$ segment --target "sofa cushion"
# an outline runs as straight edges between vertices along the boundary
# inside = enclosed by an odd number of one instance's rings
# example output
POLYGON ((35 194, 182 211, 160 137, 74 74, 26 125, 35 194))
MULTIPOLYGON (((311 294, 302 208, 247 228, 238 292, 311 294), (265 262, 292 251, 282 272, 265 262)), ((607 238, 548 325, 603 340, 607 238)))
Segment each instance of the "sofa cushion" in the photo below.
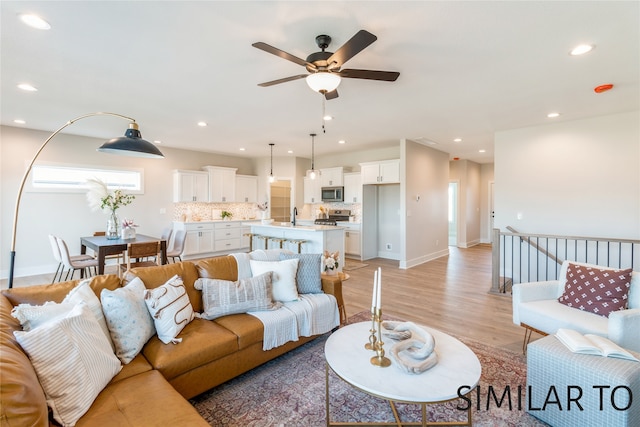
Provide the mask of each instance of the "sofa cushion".
POLYGON ((577 264, 569 263, 567 267, 564 292, 558 299, 559 302, 568 306, 606 317, 613 311, 626 309, 631 278, 631 268, 625 270, 605 268, 595 268, 577 264))
POLYGON ((202 314, 202 318, 210 320, 229 314, 245 313, 249 311, 264 310, 268 310, 276 308, 272 298, 272 272, 267 272, 257 276, 236 281, 232 281, 202 278, 197 280, 194 285, 195 288, 202 291, 204 311, 202 314))
POLYGON ((125 285, 134 278, 138 277, 142 280, 148 290, 161 286, 174 276, 177 275, 181 278, 185 286, 190 301, 194 311, 198 312, 202 311, 201 293, 193 288, 193 284, 198 278, 198 272, 194 264, 188 261, 178 263, 166 264, 161 266, 134 268, 125 274, 124 281, 125 285))
POLYGON ((110 345, 90 309, 81 302, 66 316, 44 324, 30 331, 14 331, 15 337, 28 354, 35 369, 47 397, 47 401, 52 410, 54 418, 63 425, 74 425, 77 421, 89 408, 99 393, 121 369, 120 361, 114 355, 110 345))
POLYGON ((195 264, 200 278, 218 279, 223 280, 234 281, 238 280, 238 266, 235 257, 231 256, 220 256, 197 261, 195 264))
POLYGON ((233 333, 237 336, 239 349, 241 350, 254 344, 262 342, 264 334, 264 326, 262 322, 255 317, 248 314, 234 314, 215 319, 215 322, 233 333))
POLYGON ((167 344, 171 343, 175 344, 182 341, 178 336, 184 327, 194 319, 194 313, 184 285, 181 278, 176 275, 171 278, 163 285, 153 289, 149 289, 145 291, 144 300, 153 319, 157 335, 161 341, 167 344))
POLYGON ((0 295, 0 374, 2 382, 0 389, 0 425, 15 426, 31 426, 44 427, 49 425, 47 404, 44 392, 38 380, 35 370, 28 357, 15 339, 13 332, 22 330, 20 324, 10 313, 13 306, 4 295, 0 295))
POLYGON ((98 395, 90 409, 79 421, 76 427, 93 426, 200 426, 204 427, 208 426, 192 405, 181 396, 163 377, 159 371, 150 370, 110 384, 98 395))
POLYGON ((144 345, 156 332, 153 320, 144 301, 144 296, 146 289, 143 282, 139 278, 135 278, 124 287, 111 291, 107 289, 103 289, 101 296, 102 307, 115 349, 116 356, 125 364, 129 363, 142 349, 144 345))
POLYGON ((299 259, 298 269, 296 275, 296 285, 299 294, 308 294, 323 293, 321 280, 322 258, 322 254, 292 254, 280 253, 280 260, 295 259, 299 259))
POLYGON ((558 328, 574 329, 584 334, 591 333, 607 337, 608 335, 608 319, 590 312, 578 310, 559 303, 556 299, 551 300, 542 300, 519 303, 519 314, 520 322, 533 327, 548 334, 555 334, 558 328))
POLYGON ((164 377, 170 380, 179 375, 238 351, 238 340, 236 335, 214 322, 208 320, 196 318, 184 328, 181 334, 182 341, 181 345, 165 345, 155 336, 148 341, 143 350, 143 354, 155 369, 160 370, 164 377))
POLYGON ((251 269, 254 277, 270 271, 273 272, 272 278, 273 292, 273 300, 283 302, 298 300, 298 294, 295 281, 299 259, 293 259, 281 261, 260 261, 250 260, 251 269))

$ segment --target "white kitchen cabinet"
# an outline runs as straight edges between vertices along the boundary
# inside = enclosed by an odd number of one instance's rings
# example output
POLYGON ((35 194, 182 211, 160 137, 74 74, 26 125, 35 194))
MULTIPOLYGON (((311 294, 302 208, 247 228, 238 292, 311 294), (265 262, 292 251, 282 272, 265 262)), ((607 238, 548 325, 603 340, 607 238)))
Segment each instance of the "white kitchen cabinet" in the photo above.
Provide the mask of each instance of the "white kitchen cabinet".
POLYGON ((361 233, 359 230, 349 230, 345 232, 345 253, 349 255, 354 255, 360 258, 361 252, 361 239, 360 241, 361 233))
POLYGON ((304 203, 306 204, 321 203, 321 183, 317 176, 315 180, 308 177, 304 177, 304 203))
POLYGON ((195 255, 213 252, 214 248, 214 228, 212 223, 182 223, 185 230, 187 231, 186 236, 185 247, 183 255, 187 257, 191 255, 195 255))
POLYGON ((362 203, 362 184, 361 173, 354 172, 356 173, 345 173, 343 177, 344 185, 344 203, 362 203))
POLYGON ((209 202, 234 202, 235 200, 236 172, 237 168, 231 168, 215 166, 206 166, 202 168, 209 173, 209 202))
POLYGON ((330 187, 343 186, 343 177, 344 167, 334 167, 332 168, 324 168, 319 171, 321 172, 320 177, 321 187, 330 187))
POLYGON ((173 170, 173 202, 208 202, 209 184, 209 177, 208 173, 199 171, 173 170))
POLYGON ((235 202, 257 203, 258 176, 241 175, 236 175, 235 194, 235 202))
POLYGON ((394 160, 389 160, 374 162, 360 163, 362 182, 363 185, 370 184, 381 184, 400 183, 400 162, 399 158, 394 160))
POLYGON ((227 221, 214 223, 214 249, 216 252, 223 251, 231 251, 238 250, 241 246, 241 222, 233 221, 235 222, 227 221))

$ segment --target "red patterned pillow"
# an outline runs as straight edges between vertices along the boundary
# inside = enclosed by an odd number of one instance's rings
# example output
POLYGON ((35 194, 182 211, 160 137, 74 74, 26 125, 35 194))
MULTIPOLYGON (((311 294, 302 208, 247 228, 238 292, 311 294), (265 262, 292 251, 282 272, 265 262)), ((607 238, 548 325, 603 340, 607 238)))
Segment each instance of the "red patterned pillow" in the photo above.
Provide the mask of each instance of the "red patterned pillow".
POLYGON ((623 270, 588 267, 576 264, 569 263, 567 267, 565 290, 558 300, 559 302, 568 306, 607 317, 611 312, 627 308, 627 304, 631 278, 632 268, 623 270))

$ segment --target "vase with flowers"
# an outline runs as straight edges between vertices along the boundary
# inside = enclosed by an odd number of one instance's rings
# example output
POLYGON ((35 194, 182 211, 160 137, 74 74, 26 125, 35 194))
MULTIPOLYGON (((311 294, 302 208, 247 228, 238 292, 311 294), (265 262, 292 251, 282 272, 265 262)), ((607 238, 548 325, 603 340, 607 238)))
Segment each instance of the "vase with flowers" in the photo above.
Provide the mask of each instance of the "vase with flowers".
POLYGON ((267 224, 271 222, 271 220, 267 218, 268 212, 268 203, 267 201, 263 202, 265 203, 257 204, 257 209, 260 211, 261 215, 261 219, 263 224, 267 224))
POLYGON ((120 228, 121 226, 117 211, 120 207, 128 205, 135 199, 135 195, 125 194, 122 190, 118 189, 110 191, 105 183, 98 179, 88 179, 89 190, 87 194, 87 198, 89 205, 92 210, 101 210, 108 214, 106 234, 106 238, 112 240, 120 238, 120 228))
POLYGON ((324 254, 323 264, 324 268, 324 272, 329 275, 333 275, 337 274, 337 270, 339 265, 339 250, 333 253, 329 253, 329 251, 325 251, 324 254))

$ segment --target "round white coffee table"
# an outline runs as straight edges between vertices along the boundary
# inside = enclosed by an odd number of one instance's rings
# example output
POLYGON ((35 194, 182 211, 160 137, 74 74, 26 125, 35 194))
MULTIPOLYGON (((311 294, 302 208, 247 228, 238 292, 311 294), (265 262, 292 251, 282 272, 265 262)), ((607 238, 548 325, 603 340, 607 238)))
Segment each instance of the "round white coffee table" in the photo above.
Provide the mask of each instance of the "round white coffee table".
MULTIPOLYGON (((442 423, 426 422, 426 405, 443 402, 460 398, 458 392, 461 386, 465 386, 465 391, 470 392, 479 382, 482 367, 477 357, 465 344, 446 334, 431 328, 421 326, 432 334, 436 343, 435 350, 438 356, 438 363, 427 371, 420 374, 407 374, 392 360, 391 366, 383 368, 370 364, 370 359, 376 353, 363 347, 368 341, 371 322, 362 322, 341 327, 327 339, 325 346, 326 372, 326 408, 327 426, 338 425, 345 425, 345 423, 330 423, 329 368, 339 377, 352 386, 369 394, 389 401, 397 421, 386 425, 402 425, 393 402, 413 403, 422 405, 422 426, 452 423, 442 423)), ((393 341, 383 336, 384 348, 388 356, 393 341)), ((454 425, 472 425, 471 405, 469 405, 466 424, 462 422, 454 425)), ((407 425, 416 425, 414 422, 407 425)))

